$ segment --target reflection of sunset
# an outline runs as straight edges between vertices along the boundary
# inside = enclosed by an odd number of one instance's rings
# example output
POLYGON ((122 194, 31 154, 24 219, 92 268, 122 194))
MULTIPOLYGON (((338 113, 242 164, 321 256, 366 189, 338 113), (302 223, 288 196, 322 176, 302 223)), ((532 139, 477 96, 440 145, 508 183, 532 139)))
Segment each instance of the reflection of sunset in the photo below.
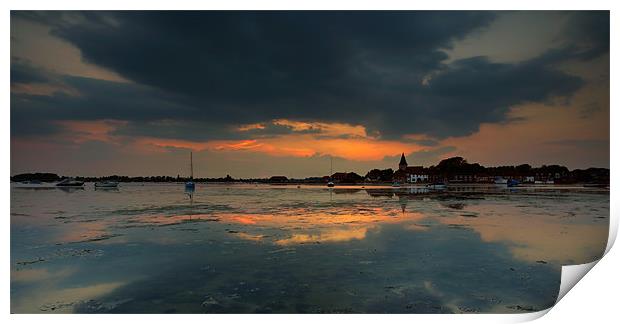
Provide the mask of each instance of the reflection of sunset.
POLYGON ((36 295, 26 300, 20 299, 15 300, 12 306, 12 312, 23 313, 30 313, 39 311, 47 306, 56 313, 71 313, 75 304, 86 300, 90 300, 108 294, 116 289, 123 286, 125 282, 111 282, 107 283, 101 283, 88 286, 68 288, 48 291, 36 295))
POLYGON ((309 234, 293 233, 290 238, 275 241, 275 244, 282 245, 287 245, 309 243, 319 242, 323 243, 334 242, 340 242, 354 240, 361 240, 365 238, 368 228, 364 227, 351 226, 351 228, 339 229, 330 229, 321 231, 317 234, 309 234))
MULTIPOLYGON (((320 242, 320 243, 339 242, 364 239, 369 229, 377 229, 380 223, 400 223, 416 221, 425 217, 421 214, 417 213, 404 214, 379 208, 370 208, 362 210, 357 213, 332 213, 320 212, 304 209, 297 209, 290 211, 284 211, 276 215, 270 214, 218 214, 219 221, 249 225, 248 230, 252 232, 252 226, 257 226, 284 230, 286 238, 276 239, 272 243, 279 245, 287 245, 320 242)), ((265 239, 265 236, 246 233, 232 233, 242 239, 256 241, 265 239)), ((425 227, 410 224, 404 227, 409 230, 425 230, 425 227)))
POLYGON ((46 281, 58 279, 63 278, 75 273, 76 269, 68 268, 56 271, 51 271, 45 268, 33 269, 27 269, 20 269, 15 271, 11 271, 11 281, 19 283, 30 283, 40 281, 46 281))
POLYGON ((263 235, 257 235, 240 232, 236 233, 231 233, 233 234, 239 238, 245 240, 250 241, 254 241, 258 242, 263 240, 266 237, 263 235))
POLYGON ((239 223, 244 224, 256 224, 256 219, 255 221, 252 217, 246 216, 234 216, 236 217, 232 217, 232 220, 239 223))
POLYGON ((529 215, 524 211, 512 206, 503 206, 499 216, 496 211, 490 212, 498 206, 472 206, 468 209, 477 212, 484 216, 474 218, 470 217, 438 218, 444 224, 456 224, 469 226, 480 234, 482 240, 489 242, 506 242, 515 258, 533 262, 541 260, 558 262, 564 264, 577 264, 590 262, 601 255, 605 248, 608 230, 607 226, 600 226, 596 224, 564 223, 548 216, 535 214, 529 215))
POLYGON ((77 222, 72 224, 72 230, 63 232, 61 237, 59 238, 61 242, 73 243, 74 242, 80 242, 97 240, 97 239, 105 237, 109 234, 108 230, 109 224, 102 221, 95 222, 77 222))

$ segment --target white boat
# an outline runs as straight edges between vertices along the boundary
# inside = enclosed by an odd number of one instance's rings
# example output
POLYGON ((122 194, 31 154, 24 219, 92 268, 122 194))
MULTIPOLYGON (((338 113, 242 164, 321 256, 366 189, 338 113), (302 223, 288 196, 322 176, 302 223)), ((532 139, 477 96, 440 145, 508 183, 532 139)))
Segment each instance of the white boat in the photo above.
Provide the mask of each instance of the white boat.
POLYGON ((82 181, 78 181, 72 178, 67 178, 63 180, 56 184, 57 187, 82 187, 84 186, 84 182, 82 181))
POLYGON ((502 177, 496 177, 494 183, 497 184, 506 184, 508 183, 508 179, 506 179, 502 177))
POLYGON ((114 181, 100 181, 102 182, 97 182, 94 184, 95 188, 117 188, 119 184, 118 182, 114 181))
POLYGON ((191 150, 190 153, 190 180, 185 183, 185 187, 186 191, 193 191, 195 188, 195 184, 193 181, 193 156, 191 150))

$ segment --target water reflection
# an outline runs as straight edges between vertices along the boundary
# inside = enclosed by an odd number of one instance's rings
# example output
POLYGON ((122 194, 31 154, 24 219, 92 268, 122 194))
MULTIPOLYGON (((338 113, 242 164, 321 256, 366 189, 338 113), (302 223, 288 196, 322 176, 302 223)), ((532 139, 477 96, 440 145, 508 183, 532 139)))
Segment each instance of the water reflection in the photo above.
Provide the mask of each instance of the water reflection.
POLYGON ((516 191, 475 187, 437 192, 418 187, 384 188, 337 187, 333 189, 305 186, 226 186, 213 184, 196 191, 180 191, 178 186, 152 185, 126 185, 121 196, 87 189, 70 196, 58 191, 11 191, 11 312, 193 312, 290 312, 313 313, 329 312, 446 313, 533 311, 549 307, 557 296, 561 264, 589 262, 599 257, 605 248, 609 214, 609 191, 568 189, 538 190, 520 188, 516 191))
POLYGON ((108 192, 118 192, 120 191, 118 187, 95 187, 97 186, 93 187, 95 191, 108 192))
POLYGON ((190 200, 191 203, 193 203, 193 196, 195 191, 195 187, 190 187, 186 186, 184 191, 186 195, 187 195, 190 200))
POLYGON ((83 187, 57 187, 55 188, 66 193, 73 193, 85 190, 85 188, 83 187))

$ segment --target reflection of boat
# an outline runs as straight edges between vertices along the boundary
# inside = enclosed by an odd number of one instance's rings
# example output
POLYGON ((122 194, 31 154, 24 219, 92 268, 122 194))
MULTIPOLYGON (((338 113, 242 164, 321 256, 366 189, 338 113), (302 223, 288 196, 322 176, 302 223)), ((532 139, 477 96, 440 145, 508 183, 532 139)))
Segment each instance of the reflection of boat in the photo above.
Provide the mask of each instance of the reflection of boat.
POLYGON ((193 195, 195 191, 195 188, 193 187, 188 187, 186 186, 184 191, 186 195, 187 195, 190 200, 190 204, 193 204, 193 195))
POLYGON ((84 191, 84 186, 56 186, 55 188, 59 190, 63 191, 67 193, 71 193, 79 191, 84 191))
POLYGON ((429 188, 425 186, 426 187, 409 187, 408 192, 410 194, 414 194, 412 195, 419 194, 424 194, 429 192, 429 188))
POLYGON ((26 181, 14 183, 13 187, 15 188, 24 189, 52 189, 57 188, 54 184, 46 183, 42 183, 41 181, 35 180, 31 180, 33 181, 26 181))
POLYGON ((519 183, 518 181, 514 179, 511 179, 507 181, 507 186, 510 187, 514 187, 518 185, 519 183))
POLYGON ((327 184, 328 187, 334 187, 335 185, 333 181, 332 182, 333 168, 333 159, 330 155, 330 171, 329 182, 327 184))
POLYGON ((446 189, 447 185, 445 183, 441 182, 437 182, 435 183, 431 183, 426 185, 427 188, 432 189, 446 189))
POLYGON ((102 182, 97 182, 94 184, 95 188, 117 188, 119 184, 118 182, 114 181, 100 181, 102 182))
POLYGON ((28 185, 40 185, 43 183, 39 180, 30 180, 28 181, 22 181, 21 184, 28 185))
POLYGON ((72 178, 67 178, 63 180, 56 184, 57 187, 82 187, 84 186, 84 182, 82 181, 78 181, 72 178))
POLYGON ((191 150, 190 152, 190 179, 189 181, 185 183, 185 187, 186 191, 190 191, 188 190, 194 191, 195 187, 195 185, 193 181, 193 156, 191 150))

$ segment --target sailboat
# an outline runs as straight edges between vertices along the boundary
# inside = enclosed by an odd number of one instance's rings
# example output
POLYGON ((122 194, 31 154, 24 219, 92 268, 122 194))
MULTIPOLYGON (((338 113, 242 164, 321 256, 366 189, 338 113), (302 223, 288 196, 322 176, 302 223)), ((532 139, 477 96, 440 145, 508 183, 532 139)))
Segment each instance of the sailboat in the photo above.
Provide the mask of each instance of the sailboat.
POLYGON ((185 184, 185 190, 188 191, 194 191, 195 189, 195 184, 193 181, 193 154, 194 153, 190 152, 190 179, 185 184))
POLYGON ((327 184, 328 187, 334 187, 334 183, 331 178, 333 174, 333 159, 330 155, 330 171, 329 182, 327 184))

